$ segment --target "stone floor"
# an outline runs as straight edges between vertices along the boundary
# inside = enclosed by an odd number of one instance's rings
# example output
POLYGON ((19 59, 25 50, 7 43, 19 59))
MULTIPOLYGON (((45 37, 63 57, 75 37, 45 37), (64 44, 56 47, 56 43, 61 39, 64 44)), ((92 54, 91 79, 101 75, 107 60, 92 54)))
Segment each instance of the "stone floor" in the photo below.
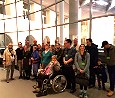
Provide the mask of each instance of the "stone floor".
MULTIPOLYGON (((0 68, 0 98, 36 98, 35 94, 32 92, 33 90, 32 86, 35 84, 35 81, 31 80, 26 80, 18 79, 18 72, 16 69, 14 75, 15 80, 10 81, 10 83, 6 83, 5 80, 5 70, 2 69, 4 68, 0 68)), ((46 96, 42 96, 41 98, 78 98, 79 92, 79 87, 77 84, 77 90, 74 94, 70 94, 68 90, 65 90, 65 92, 57 94, 51 93, 46 96)), ((88 89, 88 94, 89 98, 109 98, 106 96, 107 92, 102 90, 98 90, 97 88, 91 88, 93 89, 88 89)), ((110 98, 115 98, 115 93, 114 95, 110 98)), ((107 89, 109 85, 108 86, 108 82, 106 85, 107 89)))

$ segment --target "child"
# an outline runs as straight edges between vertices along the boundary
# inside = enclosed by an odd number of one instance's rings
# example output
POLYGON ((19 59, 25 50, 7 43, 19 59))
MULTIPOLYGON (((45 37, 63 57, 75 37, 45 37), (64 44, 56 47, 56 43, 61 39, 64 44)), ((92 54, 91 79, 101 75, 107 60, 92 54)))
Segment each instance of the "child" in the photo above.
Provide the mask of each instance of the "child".
POLYGON ((102 63, 100 58, 98 58, 98 66, 94 67, 96 68, 96 72, 98 85, 98 89, 100 90, 102 86, 104 91, 105 89, 106 91, 105 84, 107 81, 107 75, 105 69, 105 64, 102 63), (102 80, 102 85, 101 83, 102 80))

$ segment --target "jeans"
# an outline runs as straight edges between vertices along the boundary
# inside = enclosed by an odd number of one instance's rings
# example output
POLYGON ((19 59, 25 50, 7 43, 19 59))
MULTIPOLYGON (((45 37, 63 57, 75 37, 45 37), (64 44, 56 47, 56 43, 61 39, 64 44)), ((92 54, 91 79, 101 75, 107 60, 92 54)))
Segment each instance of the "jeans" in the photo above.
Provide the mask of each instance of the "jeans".
POLYGON ((115 79, 115 65, 114 66, 110 66, 106 67, 108 68, 109 77, 110 83, 110 90, 113 91, 114 91, 115 79))

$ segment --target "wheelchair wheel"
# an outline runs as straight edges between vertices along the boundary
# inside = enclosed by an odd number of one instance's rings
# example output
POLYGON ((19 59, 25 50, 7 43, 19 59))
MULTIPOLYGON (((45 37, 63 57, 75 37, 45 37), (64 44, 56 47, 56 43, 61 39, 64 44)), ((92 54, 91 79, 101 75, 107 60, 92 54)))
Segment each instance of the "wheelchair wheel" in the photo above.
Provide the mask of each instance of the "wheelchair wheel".
POLYGON ((59 92, 59 93, 64 91, 67 85, 67 81, 65 77, 66 76, 61 75, 57 75, 53 80, 52 85, 53 90, 57 93, 59 92))

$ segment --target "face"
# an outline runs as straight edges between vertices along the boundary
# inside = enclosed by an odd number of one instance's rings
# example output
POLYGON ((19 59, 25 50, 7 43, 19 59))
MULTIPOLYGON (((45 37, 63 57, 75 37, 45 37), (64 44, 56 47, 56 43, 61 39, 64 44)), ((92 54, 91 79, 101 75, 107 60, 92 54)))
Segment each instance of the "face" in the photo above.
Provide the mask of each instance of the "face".
POLYGON ((56 48, 59 49, 60 47, 60 45, 58 44, 56 44, 56 48))
POLYGON ((30 46, 29 45, 29 41, 26 41, 26 45, 30 46))
POLYGON ((39 50, 41 47, 41 45, 39 43, 38 46, 39 50))
POLYGON ((89 47, 91 44, 92 43, 88 40, 86 40, 86 43, 89 47))
POLYGON ((52 56, 52 61, 56 61, 57 60, 55 56, 52 56))
POLYGON ((101 61, 98 61, 98 65, 102 64, 101 63, 101 61))
POLYGON ((81 50, 79 51, 84 51, 85 50, 85 46, 84 45, 80 45, 79 49, 81 50))
POLYGON ((49 48, 49 46, 47 45, 45 45, 45 50, 48 50, 49 48))
POLYGON ((37 41, 35 40, 32 42, 35 44, 37 44, 37 41))
POLYGON ((107 49, 108 47, 108 45, 105 45, 104 48, 107 49))
POLYGON ((21 48, 22 46, 22 44, 18 44, 18 47, 21 48))
POLYGON ((64 47, 67 48, 68 48, 69 43, 66 41, 64 41, 64 47))
POLYGON ((78 41, 75 37, 74 42, 75 45, 76 43, 77 45, 78 41))
POLYGON ((8 47, 9 49, 13 48, 13 47, 12 43, 9 43, 8 47))

